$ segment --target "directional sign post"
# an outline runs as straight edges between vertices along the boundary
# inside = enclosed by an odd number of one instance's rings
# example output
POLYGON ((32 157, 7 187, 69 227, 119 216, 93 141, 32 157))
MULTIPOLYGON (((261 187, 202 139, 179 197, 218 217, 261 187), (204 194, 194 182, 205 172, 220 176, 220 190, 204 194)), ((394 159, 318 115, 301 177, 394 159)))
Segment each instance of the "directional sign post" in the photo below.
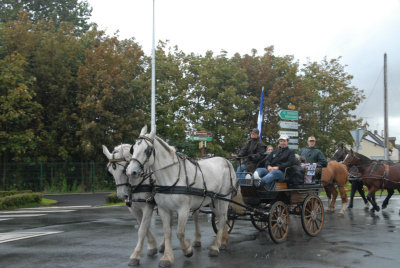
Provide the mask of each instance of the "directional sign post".
POLYGON ((279 124, 280 128, 285 129, 298 129, 299 124, 297 122, 287 121, 279 121, 279 124))
POLYGON ((298 120, 298 111, 288 110, 280 110, 278 114, 279 115, 281 119, 288 120, 298 120))
POLYGON ((278 131, 278 134, 281 135, 287 135, 289 137, 298 137, 298 132, 296 131, 289 131, 282 130, 278 131))
POLYGON ((195 141, 212 141, 212 137, 208 137, 196 136, 190 136, 190 140, 195 141))

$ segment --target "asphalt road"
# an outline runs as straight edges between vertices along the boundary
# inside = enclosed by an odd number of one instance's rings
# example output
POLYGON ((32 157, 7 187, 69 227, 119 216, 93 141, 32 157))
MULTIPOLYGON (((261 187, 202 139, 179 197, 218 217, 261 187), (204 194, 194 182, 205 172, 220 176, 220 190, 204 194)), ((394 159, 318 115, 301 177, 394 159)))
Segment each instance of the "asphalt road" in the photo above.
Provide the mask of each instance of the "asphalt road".
MULTIPOLYGON (((184 258, 174 231, 173 240, 175 259, 174 267, 297 267, 400 267, 399 251, 400 241, 400 217, 399 213, 400 199, 396 196, 385 211, 372 213, 363 209, 361 200, 356 200, 354 209, 347 211, 343 217, 339 217, 335 214, 326 214, 324 227, 317 237, 309 237, 304 233, 299 216, 290 216, 290 227, 287 241, 281 244, 273 244, 266 232, 259 232, 247 221, 236 222, 232 232, 228 249, 221 252, 220 257, 209 258, 207 248, 214 238, 209 215, 201 215, 202 237, 202 247, 196 250, 191 258, 184 258)), ((22 209, 15 211, 1 211, 0 216, 0 267, 127 267, 128 259, 136 244, 138 227, 133 217, 124 206, 114 207, 101 207, 97 201, 93 205, 85 206, 83 195, 74 196, 79 207, 66 206, 67 202, 60 197, 54 198, 59 200, 59 206, 47 208, 22 209)), ((159 217, 155 213, 150 227, 160 243, 162 235, 162 225, 159 217)), ((144 251, 140 267, 157 267, 161 254, 149 258, 144 251)), ((193 223, 190 218, 186 231, 187 238, 193 239, 193 223)), ((341 204, 338 200, 336 208, 337 213, 341 204)), ((378 202, 381 203, 383 199, 378 197, 378 202)))

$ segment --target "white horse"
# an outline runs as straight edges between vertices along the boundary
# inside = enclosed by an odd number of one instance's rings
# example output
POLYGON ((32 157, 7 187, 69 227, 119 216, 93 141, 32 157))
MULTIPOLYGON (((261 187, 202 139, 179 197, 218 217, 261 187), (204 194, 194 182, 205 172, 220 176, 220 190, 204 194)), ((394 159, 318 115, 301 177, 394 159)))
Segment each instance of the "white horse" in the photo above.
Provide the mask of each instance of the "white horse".
MULTIPOLYGON (((212 193, 221 197, 229 199, 237 193, 240 201, 241 196, 238 188, 236 175, 232 165, 228 160, 218 157, 198 161, 197 164, 178 155, 175 149, 157 136, 154 129, 148 135, 146 125, 142 130, 138 139, 132 149, 132 157, 127 168, 127 175, 137 177, 154 175, 156 183, 156 193, 155 198, 162 221, 165 241, 165 249, 164 254, 159 263, 160 267, 169 267, 174 261, 174 257, 171 244, 171 228, 170 224, 173 212, 176 211, 178 215, 177 237, 186 258, 192 256, 193 250, 189 240, 185 239, 185 227, 191 210, 198 212, 201 207, 209 204, 216 217, 218 232, 209 252, 210 257, 219 255, 220 248, 226 247, 229 237, 226 227, 227 213, 229 202, 213 197, 212 193)), ((193 244, 200 244, 200 233, 199 226, 195 227, 195 240, 193 244)))
MULTIPOLYGON (((147 256, 154 256, 157 252, 157 242, 149 228, 152 215, 155 204, 152 202, 146 202, 151 194, 149 189, 150 185, 148 180, 142 182, 141 186, 137 187, 139 180, 135 180, 135 184, 131 184, 126 175, 125 171, 131 156, 130 150, 133 145, 127 144, 123 144, 115 147, 112 153, 110 153, 106 146, 103 145, 103 152, 109 161, 107 168, 114 178, 117 188, 117 195, 120 199, 125 200, 130 203, 129 210, 136 218, 139 224, 138 235, 138 241, 134 251, 130 257, 129 264, 131 266, 139 265, 144 242, 144 237, 147 236, 148 246, 147 256), (136 187, 137 192, 132 194, 131 190, 136 187)), ((160 246, 160 253, 164 248, 164 239, 160 246)))

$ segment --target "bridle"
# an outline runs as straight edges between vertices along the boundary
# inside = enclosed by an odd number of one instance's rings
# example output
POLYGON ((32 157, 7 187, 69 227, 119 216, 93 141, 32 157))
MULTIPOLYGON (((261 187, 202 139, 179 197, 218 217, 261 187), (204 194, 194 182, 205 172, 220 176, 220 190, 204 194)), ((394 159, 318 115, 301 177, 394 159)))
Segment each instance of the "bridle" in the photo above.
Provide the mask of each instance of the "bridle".
POLYGON ((112 154, 112 159, 109 159, 107 167, 107 170, 110 166, 111 165, 113 169, 114 170, 115 170, 117 165, 124 167, 122 172, 126 177, 127 178, 126 183, 116 184, 116 187, 126 186, 131 187, 131 186, 129 183, 129 179, 127 175, 126 174, 126 170, 129 163, 125 158, 115 158, 115 151, 113 151, 112 154), (123 161, 126 164, 122 164, 123 161))
POLYGON ((130 160, 130 162, 135 162, 139 165, 140 169, 140 171, 138 175, 141 177, 143 177, 146 179, 151 176, 151 173, 147 172, 145 172, 145 165, 148 161, 149 162, 151 155, 153 155, 155 160, 154 140, 146 136, 141 135, 138 139, 140 140, 138 146, 142 141, 143 139, 147 146, 147 147, 144 152, 146 156, 146 158, 143 163, 139 160, 138 159, 133 157, 133 151, 131 151, 132 157, 130 160))

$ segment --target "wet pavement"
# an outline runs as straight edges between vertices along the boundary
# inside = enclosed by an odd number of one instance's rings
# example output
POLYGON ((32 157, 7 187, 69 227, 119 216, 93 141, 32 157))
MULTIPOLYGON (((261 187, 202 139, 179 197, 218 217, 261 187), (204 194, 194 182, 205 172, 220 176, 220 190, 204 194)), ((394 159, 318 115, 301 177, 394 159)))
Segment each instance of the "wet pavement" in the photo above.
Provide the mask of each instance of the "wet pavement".
MULTIPOLYGON (((399 249, 400 245, 400 199, 398 195, 392 198, 388 208, 384 211, 372 213, 363 209, 361 200, 355 200, 355 208, 347 211, 343 217, 326 213, 324 227, 317 237, 309 237, 304 233, 299 216, 291 215, 288 238, 284 243, 278 244, 273 243, 266 232, 259 232, 247 221, 237 221, 232 232, 228 249, 221 252, 219 257, 209 257, 207 248, 212 242, 215 236, 211 226, 211 217, 205 214, 201 215, 202 237, 202 247, 194 250, 194 255, 190 258, 184 257, 173 229, 173 243, 175 258, 174 267, 331 267, 400 267, 399 249)), ((127 267, 128 259, 136 244, 138 227, 133 217, 124 206, 112 207, 101 207, 97 204, 86 206, 81 202, 74 202, 72 207, 60 202, 59 206, 42 208, 22 209, 15 211, 0 211, 0 267, 127 267)), ((157 267, 161 254, 148 258, 145 248, 140 267, 157 267)), ((155 213, 150 227, 160 243, 162 235, 162 222, 155 213)), ((190 218, 186 231, 187 238, 193 239, 193 221, 190 218)), ((336 213, 340 210, 341 203, 339 199, 336 205, 336 213)), ((384 197, 378 197, 378 203, 382 202, 384 197)), ((80 201, 84 200, 84 196, 79 196, 80 201)))

